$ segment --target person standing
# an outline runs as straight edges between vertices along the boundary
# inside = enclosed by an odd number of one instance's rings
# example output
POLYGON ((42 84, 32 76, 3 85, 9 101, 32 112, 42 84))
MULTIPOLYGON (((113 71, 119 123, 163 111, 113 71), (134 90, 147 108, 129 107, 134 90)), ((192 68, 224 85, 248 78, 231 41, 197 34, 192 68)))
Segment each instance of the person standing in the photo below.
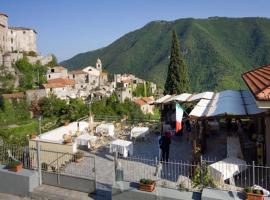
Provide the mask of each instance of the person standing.
POLYGON ((167 131, 166 133, 165 131, 165 135, 162 136, 160 140, 160 146, 162 157, 162 161, 168 162, 169 158, 169 153, 171 141, 171 133, 167 131))

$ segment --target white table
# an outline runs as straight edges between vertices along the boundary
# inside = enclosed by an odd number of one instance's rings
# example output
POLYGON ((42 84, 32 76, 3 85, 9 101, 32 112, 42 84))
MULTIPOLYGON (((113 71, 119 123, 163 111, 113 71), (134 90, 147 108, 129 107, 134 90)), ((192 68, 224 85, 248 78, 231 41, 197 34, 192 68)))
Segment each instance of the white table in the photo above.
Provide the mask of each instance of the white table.
POLYGON ((110 144, 110 153, 118 152, 119 153, 123 155, 123 157, 127 157, 129 155, 133 155, 133 143, 129 141, 123 140, 117 139, 119 140, 112 141, 110 144))
POLYGON ((98 139, 96 138, 98 137, 94 136, 88 134, 84 134, 79 136, 75 139, 76 144, 79 145, 84 145, 89 147, 87 148, 90 148, 90 144, 89 141, 93 141, 94 142, 98 139))
POLYGON ((104 132, 108 134, 110 136, 114 136, 114 132, 115 128, 113 124, 109 123, 105 124, 100 124, 100 125, 96 127, 96 133, 99 133, 104 132))
POLYGON ((245 170, 246 170, 246 162, 243 160, 239 159, 235 157, 228 157, 223 160, 216 162, 210 165, 209 168, 210 175, 216 183, 223 184, 225 180, 233 178, 236 175, 240 173, 245 170))
POLYGON ((130 139, 135 138, 135 139, 141 137, 145 138, 145 135, 149 133, 149 128, 147 127, 134 127, 131 131, 130 135, 130 139))

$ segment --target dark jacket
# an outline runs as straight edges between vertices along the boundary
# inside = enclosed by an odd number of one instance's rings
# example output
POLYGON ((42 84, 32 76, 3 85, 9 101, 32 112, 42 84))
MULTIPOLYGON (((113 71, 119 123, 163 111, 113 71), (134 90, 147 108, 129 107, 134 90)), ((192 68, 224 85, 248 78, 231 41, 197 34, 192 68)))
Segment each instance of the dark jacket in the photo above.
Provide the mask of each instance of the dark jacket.
POLYGON ((168 150, 171 143, 171 141, 170 137, 163 136, 160 138, 159 145, 160 143, 160 148, 163 150, 168 150))

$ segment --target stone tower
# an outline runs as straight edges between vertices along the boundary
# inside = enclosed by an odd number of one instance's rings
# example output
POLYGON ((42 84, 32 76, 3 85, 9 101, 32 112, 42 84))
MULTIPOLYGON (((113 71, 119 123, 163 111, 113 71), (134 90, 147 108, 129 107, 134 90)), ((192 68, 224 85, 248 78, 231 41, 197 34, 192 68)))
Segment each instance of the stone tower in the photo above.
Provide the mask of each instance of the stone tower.
POLYGON ((98 57, 96 64, 96 69, 98 69, 101 73, 102 71, 102 63, 100 59, 98 57))
POLYGON ((8 34, 8 16, 6 14, 0 13, 0 54, 2 54, 6 53, 7 49, 8 37, 7 38, 8 34))

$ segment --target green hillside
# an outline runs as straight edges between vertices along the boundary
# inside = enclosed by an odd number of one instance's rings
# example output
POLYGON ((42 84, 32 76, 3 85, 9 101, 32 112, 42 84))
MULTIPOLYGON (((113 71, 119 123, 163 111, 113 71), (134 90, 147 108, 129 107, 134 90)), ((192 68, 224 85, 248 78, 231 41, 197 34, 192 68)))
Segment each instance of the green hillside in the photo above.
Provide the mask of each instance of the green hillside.
POLYGON ((105 69, 112 73, 133 73, 139 77, 155 82, 163 86, 166 78, 171 39, 172 30, 176 29, 181 45, 181 50, 186 60, 189 70, 189 74, 193 91, 211 90, 234 89, 244 88, 244 84, 240 77, 241 73, 252 68, 252 67, 270 63, 270 19, 264 18, 227 18, 214 17, 206 19, 181 19, 174 21, 156 21, 149 23, 140 29, 129 33, 120 38, 108 46, 97 50, 79 54, 68 60, 61 63, 65 66, 73 69, 95 64, 97 57, 101 58, 105 69))

